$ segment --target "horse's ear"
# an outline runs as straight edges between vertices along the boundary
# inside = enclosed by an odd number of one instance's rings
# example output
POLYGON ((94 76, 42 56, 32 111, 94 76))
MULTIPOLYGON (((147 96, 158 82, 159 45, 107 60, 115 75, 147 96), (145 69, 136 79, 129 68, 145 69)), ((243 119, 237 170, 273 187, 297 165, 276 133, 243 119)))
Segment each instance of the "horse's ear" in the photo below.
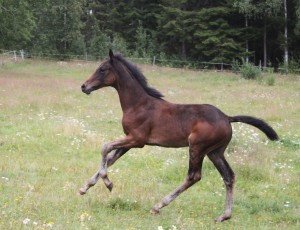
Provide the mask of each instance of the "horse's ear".
POLYGON ((110 48, 109 51, 110 60, 113 61, 114 55, 112 50, 110 48))

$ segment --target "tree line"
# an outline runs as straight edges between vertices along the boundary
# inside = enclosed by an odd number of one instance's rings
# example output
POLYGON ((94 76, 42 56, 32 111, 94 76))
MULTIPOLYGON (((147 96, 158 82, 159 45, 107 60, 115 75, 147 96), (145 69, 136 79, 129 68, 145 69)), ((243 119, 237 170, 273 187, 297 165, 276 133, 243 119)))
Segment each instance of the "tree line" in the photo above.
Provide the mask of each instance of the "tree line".
POLYGON ((275 67, 287 65, 300 67, 300 0, 294 0, 183 0, 127 0, 121 1, 110 0, 0 0, 0 49, 24 49, 37 55, 52 55, 60 59, 87 54, 97 58, 107 57, 108 47, 119 51, 128 56, 145 58, 155 56, 159 59, 174 59, 181 60, 231 63, 235 60, 242 62, 251 62, 257 65, 275 67))

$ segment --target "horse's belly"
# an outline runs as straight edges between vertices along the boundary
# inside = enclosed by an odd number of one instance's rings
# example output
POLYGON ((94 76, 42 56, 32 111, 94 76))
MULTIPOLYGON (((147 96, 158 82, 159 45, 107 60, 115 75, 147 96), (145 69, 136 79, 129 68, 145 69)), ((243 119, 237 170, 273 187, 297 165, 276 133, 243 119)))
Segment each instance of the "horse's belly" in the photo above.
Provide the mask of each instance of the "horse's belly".
POLYGON ((187 137, 179 135, 175 133, 170 134, 154 136, 149 137, 148 142, 147 140, 147 145, 153 145, 165 147, 185 147, 189 145, 187 137))

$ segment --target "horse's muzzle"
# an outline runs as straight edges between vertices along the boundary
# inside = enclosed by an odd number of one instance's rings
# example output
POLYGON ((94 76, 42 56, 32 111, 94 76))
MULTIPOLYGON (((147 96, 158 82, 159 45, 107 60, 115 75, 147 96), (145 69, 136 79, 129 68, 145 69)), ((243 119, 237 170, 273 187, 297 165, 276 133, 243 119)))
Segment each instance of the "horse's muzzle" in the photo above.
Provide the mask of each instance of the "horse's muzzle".
POLYGON ((84 83, 81 87, 82 92, 88 95, 89 94, 91 93, 91 90, 88 90, 85 84, 84 83))

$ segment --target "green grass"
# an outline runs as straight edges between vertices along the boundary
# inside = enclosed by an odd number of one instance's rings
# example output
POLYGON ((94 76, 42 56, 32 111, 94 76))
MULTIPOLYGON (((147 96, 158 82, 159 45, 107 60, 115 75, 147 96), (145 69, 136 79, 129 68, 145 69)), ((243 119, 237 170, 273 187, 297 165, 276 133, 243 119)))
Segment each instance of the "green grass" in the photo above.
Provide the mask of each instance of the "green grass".
POLYGON ((271 86, 263 80, 259 82, 246 80, 229 73, 186 71, 188 70, 141 66, 151 85, 163 92, 169 101, 180 103, 209 103, 217 106, 229 115, 247 114, 265 119, 276 129, 283 141, 272 143, 257 130, 244 124, 234 124, 234 134, 232 142, 226 153, 227 158, 237 176, 233 219, 218 225, 212 220, 223 212, 225 198, 225 189, 219 174, 210 161, 205 159, 203 167, 203 179, 162 210, 161 214, 153 216, 149 212, 153 205, 182 182, 187 172, 188 160, 187 148, 169 149, 154 147, 146 147, 142 149, 133 149, 119 160, 109 171, 110 178, 114 183, 114 189, 111 194, 101 181, 84 196, 78 196, 77 191, 97 169, 100 161, 100 150, 102 145, 123 135, 120 122, 122 114, 116 93, 113 89, 106 88, 87 96, 81 93, 80 86, 96 68, 97 63, 70 63, 35 61, 28 61, 20 63, 0 66, 0 229, 158 229, 160 225, 164 229, 300 229, 300 223, 300 118, 300 77, 273 75, 276 80, 275 84, 271 86))

